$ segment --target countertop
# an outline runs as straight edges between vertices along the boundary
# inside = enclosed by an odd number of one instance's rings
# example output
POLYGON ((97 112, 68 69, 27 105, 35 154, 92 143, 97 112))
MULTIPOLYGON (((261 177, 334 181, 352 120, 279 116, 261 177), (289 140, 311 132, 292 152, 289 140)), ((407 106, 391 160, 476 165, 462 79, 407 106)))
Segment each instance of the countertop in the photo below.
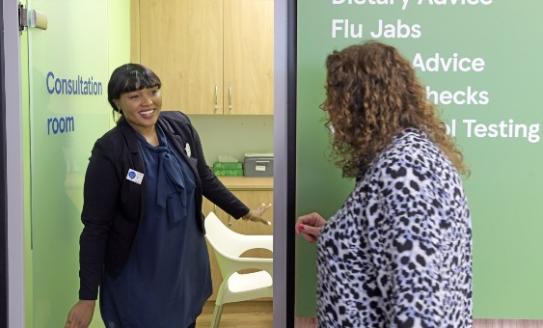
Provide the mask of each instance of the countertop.
POLYGON ((221 181, 228 189, 237 190, 249 190, 254 189, 273 190, 273 177, 228 177, 222 176, 218 177, 221 181))

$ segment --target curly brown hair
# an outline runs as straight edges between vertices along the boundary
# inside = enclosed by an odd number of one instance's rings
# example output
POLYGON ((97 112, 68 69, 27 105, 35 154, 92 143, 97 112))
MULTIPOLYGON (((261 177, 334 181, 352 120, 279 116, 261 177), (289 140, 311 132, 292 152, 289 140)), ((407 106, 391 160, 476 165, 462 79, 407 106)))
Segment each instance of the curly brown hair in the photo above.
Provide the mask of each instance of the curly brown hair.
POLYGON ((326 58, 327 73, 326 88, 326 99, 321 106, 328 114, 327 125, 331 125, 335 131, 332 143, 333 153, 337 165, 342 167, 346 176, 361 176, 368 168, 373 159, 391 142, 393 137, 404 129, 410 127, 420 129, 440 148, 460 173, 467 174, 468 170, 464 164, 462 154, 456 147, 452 139, 446 132, 446 127, 439 117, 435 106, 427 101, 424 89, 410 64, 394 47, 375 41, 370 41, 363 44, 350 46, 340 51, 335 51, 326 58))

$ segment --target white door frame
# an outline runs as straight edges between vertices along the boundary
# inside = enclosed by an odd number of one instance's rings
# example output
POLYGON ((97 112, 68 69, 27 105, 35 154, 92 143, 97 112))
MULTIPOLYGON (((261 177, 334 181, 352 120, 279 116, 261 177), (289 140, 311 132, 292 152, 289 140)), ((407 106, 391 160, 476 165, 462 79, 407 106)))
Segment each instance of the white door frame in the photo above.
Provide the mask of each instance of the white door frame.
MULTIPOLYGON (((0 150, 0 234, 0 307, 0 325, 7 326, 7 271, 7 187, 6 178, 7 174, 6 165, 6 153, 5 149, 6 145, 5 134, 5 114, 6 110, 5 101, 5 83, 0 83, 0 125, 0 150)), ((3 75, 5 70, 4 59, 4 36, 2 32, 0 35, 0 43, 2 46, 0 49, 0 74, 3 75)), ((3 7, 0 7, 0 27, 3 27, 3 7)))
POLYGON ((23 162, 21 88, 20 50, 18 24, 18 0, 4 0, 2 4, 3 24, 3 45, 5 69, 2 81, 5 87, 6 121, 5 129, 6 133, 7 203, 7 263, 8 269, 7 273, 8 281, 8 327, 25 327, 24 320, 24 227, 23 204, 23 162))

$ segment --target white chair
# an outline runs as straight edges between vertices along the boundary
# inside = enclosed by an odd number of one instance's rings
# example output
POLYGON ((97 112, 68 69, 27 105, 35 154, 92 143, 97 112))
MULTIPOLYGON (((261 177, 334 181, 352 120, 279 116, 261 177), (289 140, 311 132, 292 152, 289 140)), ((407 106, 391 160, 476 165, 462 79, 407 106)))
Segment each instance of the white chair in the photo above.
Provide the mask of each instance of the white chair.
POLYGON ((264 297, 272 297, 273 265, 273 259, 269 258, 239 257, 245 252, 252 249, 266 249, 273 252, 273 235, 245 235, 234 232, 224 225, 214 213, 210 212, 206 218, 204 223, 206 231, 206 238, 214 251, 223 279, 216 298, 211 327, 216 328, 219 326, 223 305, 227 303, 244 301, 264 297), (260 271, 241 274, 237 272, 245 269, 260 269, 260 271))

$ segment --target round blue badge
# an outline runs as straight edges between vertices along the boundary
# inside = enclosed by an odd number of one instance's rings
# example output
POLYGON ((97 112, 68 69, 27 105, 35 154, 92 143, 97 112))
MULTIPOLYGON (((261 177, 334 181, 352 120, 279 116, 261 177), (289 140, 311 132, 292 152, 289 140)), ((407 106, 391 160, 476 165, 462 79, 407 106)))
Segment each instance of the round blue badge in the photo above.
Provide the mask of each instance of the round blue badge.
POLYGON ((136 173, 133 171, 129 171, 128 175, 130 179, 134 179, 136 177, 136 173))

